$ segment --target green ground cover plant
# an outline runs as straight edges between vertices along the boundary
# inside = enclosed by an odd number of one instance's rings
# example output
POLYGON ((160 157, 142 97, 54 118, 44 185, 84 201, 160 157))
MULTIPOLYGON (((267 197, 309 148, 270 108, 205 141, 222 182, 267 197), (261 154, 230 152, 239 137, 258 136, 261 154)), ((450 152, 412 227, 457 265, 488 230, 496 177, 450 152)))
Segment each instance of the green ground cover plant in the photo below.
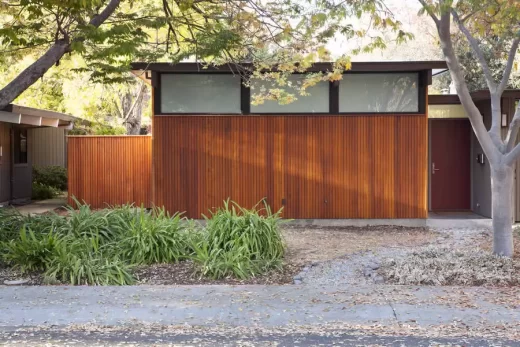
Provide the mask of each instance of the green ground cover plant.
POLYGON ((244 279, 281 266, 285 249, 280 230, 280 211, 273 214, 268 206, 248 210, 226 200, 223 207, 209 216, 204 227, 177 214, 170 215, 163 209, 155 208, 151 210, 129 205, 112 207, 100 210, 93 210, 87 205, 76 202, 77 209, 68 208, 65 217, 54 213, 34 216, 23 216, 13 209, 0 209, 0 259, 6 264, 24 273, 42 273, 46 283, 64 283, 76 285, 127 285, 137 282, 132 270, 137 266, 193 260, 197 264, 202 275, 217 279, 232 277, 244 279))
POLYGON ((241 207, 237 204, 228 200, 224 202, 224 207, 219 209, 206 218, 206 226, 200 238, 194 244, 194 260, 200 264, 203 275, 216 279, 233 276, 243 279, 260 274, 270 269, 280 267, 282 263, 285 247, 280 231, 281 211, 273 213, 266 203, 262 209, 257 209, 258 205, 249 210, 241 207))
POLYGON ((32 185, 32 194, 31 198, 34 200, 43 200, 52 199, 56 197, 60 194, 60 191, 55 188, 51 186, 45 185, 38 182, 33 182, 32 185))
POLYGON ((67 190, 67 169, 63 167, 59 166, 54 166, 38 167, 36 165, 33 169, 33 181, 42 185, 54 188, 59 191, 63 191, 67 190))

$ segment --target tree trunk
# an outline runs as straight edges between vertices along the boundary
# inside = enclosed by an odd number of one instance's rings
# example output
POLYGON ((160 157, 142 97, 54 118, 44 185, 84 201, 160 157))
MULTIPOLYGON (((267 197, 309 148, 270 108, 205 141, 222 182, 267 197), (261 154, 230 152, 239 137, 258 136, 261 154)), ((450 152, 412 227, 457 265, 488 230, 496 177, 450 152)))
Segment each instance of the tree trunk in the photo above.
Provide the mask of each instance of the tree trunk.
POLYGON ((514 249, 513 244, 512 224, 513 220, 512 207, 512 193, 514 189, 514 168, 503 164, 498 167, 491 167, 492 202, 492 221, 494 233, 493 236, 493 253, 497 255, 512 257, 514 249))
POLYGON ((40 78, 69 51, 70 47, 69 43, 65 41, 60 41, 51 46, 51 47, 48 51, 21 73, 7 85, 0 90, 0 111, 12 102, 22 93, 40 78))
MULTIPOLYGON (((7 85, 0 90, 0 111, 12 102, 40 78, 70 50, 71 44, 68 39, 60 39, 55 42, 42 56, 21 73, 7 85)), ((111 0, 104 9, 90 20, 89 25, 97 28, 109 18, 119 6, 121 0, 111 0)), ((77 42, 84 40, 83 36, 73 40, 77 42)))

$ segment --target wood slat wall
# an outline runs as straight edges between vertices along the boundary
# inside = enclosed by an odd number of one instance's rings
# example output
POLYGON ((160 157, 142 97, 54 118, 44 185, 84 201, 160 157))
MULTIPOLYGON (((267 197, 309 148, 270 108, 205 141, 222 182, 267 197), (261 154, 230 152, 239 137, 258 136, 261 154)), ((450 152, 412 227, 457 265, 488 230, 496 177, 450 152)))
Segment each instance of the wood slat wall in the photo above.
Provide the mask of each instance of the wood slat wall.
POLYGON ((165 207, 171 212, 183 210, 188 218, 199 218, 210 209, 221 205, 227 197, 248 208, 264 198, 275 210, 284 206, 283 217, 288 218, 427 218, 427 115, 304 116, 155 116, 153 150, 154 204, 165 207))
POLYGON ((76 197, 80 201, 85 201, 94 208, 102 208, 111 205, 119 205, 129 203, 142 204, 146 207, 151 207, 152 186, 151 181, 152 138, 148 136, 68 136, 68 181, 69 204, 73 204, 72 197, 76 197))

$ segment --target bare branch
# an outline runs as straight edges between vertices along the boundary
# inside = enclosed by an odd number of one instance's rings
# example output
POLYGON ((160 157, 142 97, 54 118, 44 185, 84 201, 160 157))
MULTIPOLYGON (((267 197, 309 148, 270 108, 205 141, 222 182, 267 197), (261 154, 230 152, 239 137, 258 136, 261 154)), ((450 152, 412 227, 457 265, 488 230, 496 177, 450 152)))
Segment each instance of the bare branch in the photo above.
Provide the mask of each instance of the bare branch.
POLYGON ((516 141, 520 127, 520 104, 519 102, 514 116, 510 123, 508 133, 505 140, 506 144, 506 152, 510 152, 512 150, 516 143, 516 141))
POLYGON ((520 43, 520 37, 516 37, 518 38, 515 38, 510 49, 509 53, 506 67, 504 71, 502 79, 499 86, 497 90, 501 96, 506 87, 507 87, 512 70, 517 51, 520 43))
POLYGON ((421 4, 430 17, 431 17, 437 26, 440 24, 440 20, 439 19, 436 15, 431 9, 429 5, 427 4, 425 0, 418 0, 421 4))
POLYGON ((518 144, 505 156, 504 163, 509 166, 513 165, 518 159, 520 156, 520 144, 518 144))
POLYGON ((138 93, 133 103, 128 111, 126 115, 123 115, 123 120, 126 122, 128 120, 134 109, 140 100, 144 90, 145 90, 146 87, 144 81, 141 81, 141 85, 140 85, 138 93))
POLYGON ((441 13, 441 18, 437 27, 439 35, 441 47, 453 81, 454 81, 459 98, 469 118, 475 134, 487 157, 491 163, 498 163, 500 153, 495 143, 492 139, 485 126, 481 115, 472 98, 463 75, 462 67, 456 57, 451 36, 451 16, 449 11, 441 13))
POLYGON ((469 43, 477 57, 484 73, 485 78, 489 88, 491 92, 492 91, 496 90, 497 85, 493 78, 491 71, 477 40, 473 36, 469 31, 464 24, 460 19, 456 11, 452 8, 451 12, 455 21, 458 25, 459 29, 466 37, 469 43))

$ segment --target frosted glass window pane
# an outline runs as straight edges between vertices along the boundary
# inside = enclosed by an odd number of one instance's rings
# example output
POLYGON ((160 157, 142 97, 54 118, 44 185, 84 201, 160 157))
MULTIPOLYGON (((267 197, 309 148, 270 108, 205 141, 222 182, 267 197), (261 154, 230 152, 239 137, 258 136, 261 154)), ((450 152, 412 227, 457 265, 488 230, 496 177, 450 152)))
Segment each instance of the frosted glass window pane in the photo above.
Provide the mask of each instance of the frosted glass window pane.
POLYGON ((161 109, 162 113, 241 113, 240 95, 241 87, 241 81, 239 76, 220 74, 161 74, 161 109))
POLYGON ((275 100, 265 100, 263 104, 257 105, 251 105, 251 113, 329 113, 329 82, 320 82, 314 86, 305 89, 310 94, 303 96, 298 94, 298 90, 294 89, 305 79, 305 75, 292 75, 287 80, 294 87, 281 87, 275 83, 273 84, 269 81, 253 80, 252 85, 251 94, 260 93, 262 86, 268 90, 272 88, 283 89, 294 95, 298 99, 289 104, 281 105, 275 100))
POLYGON ((345 74, 340 82, 339 89, 339 108, 340 112, 419 112, 418 73, 378 73, 376 74, 345 74))

